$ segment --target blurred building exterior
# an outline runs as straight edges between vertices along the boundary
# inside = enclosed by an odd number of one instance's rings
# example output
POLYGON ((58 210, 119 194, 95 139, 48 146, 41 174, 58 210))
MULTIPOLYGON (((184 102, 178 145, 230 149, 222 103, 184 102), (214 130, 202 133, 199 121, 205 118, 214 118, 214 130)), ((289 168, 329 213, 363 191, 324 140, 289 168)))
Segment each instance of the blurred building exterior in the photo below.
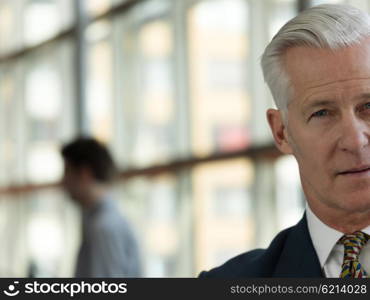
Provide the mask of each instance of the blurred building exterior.
POLYGON ((143 252, 145 277, 179 277, 196 276, 200 271, 214 266, 239 253, 255 247, 264 247, 279 230, 295 223, 303 212, 304 204, 294 159, 280 155, 274 148, 265 117, 265 110, 273 105, 271 97, 263 81, 259 60, 265 46, 280 27, 304 6, 333 2, 345 2, 370 11, 370 0, 323 1, 271 0, 0 0, 0 277, 27 277, 31 267, 35 276, 72 277, 79 239, 79 214, 57 185, 63 172, 59 146, 81 133, 89 134, 108 144, 121 168, 121 179, 115 190, 121 208, 135 226, 143 252))

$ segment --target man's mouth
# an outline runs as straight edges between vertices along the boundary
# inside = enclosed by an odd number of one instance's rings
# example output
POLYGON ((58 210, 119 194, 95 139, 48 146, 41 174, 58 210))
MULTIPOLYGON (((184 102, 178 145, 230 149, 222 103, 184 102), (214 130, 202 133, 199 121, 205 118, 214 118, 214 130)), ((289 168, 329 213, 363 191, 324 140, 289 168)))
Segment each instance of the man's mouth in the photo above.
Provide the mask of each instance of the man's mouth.
POLYGON ((354 168, 349 169, 344 171, 338 172, 338 175, 354 175, 358 174, 359 175, 364 174, 370 171, 370 165, 366 165, 368 166, 362 166, 354 168))

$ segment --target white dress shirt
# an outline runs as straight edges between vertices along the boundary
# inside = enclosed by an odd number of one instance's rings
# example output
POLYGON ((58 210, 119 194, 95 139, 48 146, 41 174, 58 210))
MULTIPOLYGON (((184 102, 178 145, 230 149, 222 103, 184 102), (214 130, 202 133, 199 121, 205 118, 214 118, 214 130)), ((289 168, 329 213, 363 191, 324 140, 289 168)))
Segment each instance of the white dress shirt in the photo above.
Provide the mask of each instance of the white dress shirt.
MULTIPOLYGON (((344 253, 344 246, 336 242, 342 237, 343 233, 336 230, 323 223, 312 211, 308 205, 306 205, 306 212, 308 228, 313 244, 319 259, 322 270, 326 277, 337 278, 340 276, 344 253)), ((362 249, 360 255, 359 260, 366 272, 370 275, 370 240, 362 249)), ((360 230, 370 235, 370 226, 360 230)))

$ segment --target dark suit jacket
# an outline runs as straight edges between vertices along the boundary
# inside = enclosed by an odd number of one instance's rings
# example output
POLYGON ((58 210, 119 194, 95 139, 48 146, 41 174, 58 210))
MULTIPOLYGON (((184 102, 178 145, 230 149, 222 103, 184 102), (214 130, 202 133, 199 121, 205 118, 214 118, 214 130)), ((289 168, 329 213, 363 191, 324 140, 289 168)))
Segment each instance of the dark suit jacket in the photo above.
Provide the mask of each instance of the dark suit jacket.
POLYGON ((265 277, 289 277, 293 278, 312 277, 324 277, 322 273, 318 257, 314 248, 308 229, 307 224, 306 216, 305 214, 298 224, 281 232, 276 236, 267 249, 256 249, 237 256, 231 259, 222 265, 207 272, 203 271, 199 276, 201 278, 232 278, 265 277))

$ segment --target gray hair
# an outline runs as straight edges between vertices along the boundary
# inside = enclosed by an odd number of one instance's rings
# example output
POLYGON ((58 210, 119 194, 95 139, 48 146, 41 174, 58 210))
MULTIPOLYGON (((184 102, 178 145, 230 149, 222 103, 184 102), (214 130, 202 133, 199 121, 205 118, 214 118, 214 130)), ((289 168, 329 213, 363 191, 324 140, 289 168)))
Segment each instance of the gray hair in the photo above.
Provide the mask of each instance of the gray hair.
POLYGON ((337 49, 359 44, 363 39, 370 36, 370 19, 369 15, 359 9, 348 5, 334 4, 324 4, 307 9, 285 24, 273 38, 266 48, 261 60, 261 64, 265 81, 269 87, 277 107, 285 114, 293 94, 293 89, 288 75, 284 68, 283 61, 284 52, 288 49, 297 46, 302 46, 314 48, 337 49))

